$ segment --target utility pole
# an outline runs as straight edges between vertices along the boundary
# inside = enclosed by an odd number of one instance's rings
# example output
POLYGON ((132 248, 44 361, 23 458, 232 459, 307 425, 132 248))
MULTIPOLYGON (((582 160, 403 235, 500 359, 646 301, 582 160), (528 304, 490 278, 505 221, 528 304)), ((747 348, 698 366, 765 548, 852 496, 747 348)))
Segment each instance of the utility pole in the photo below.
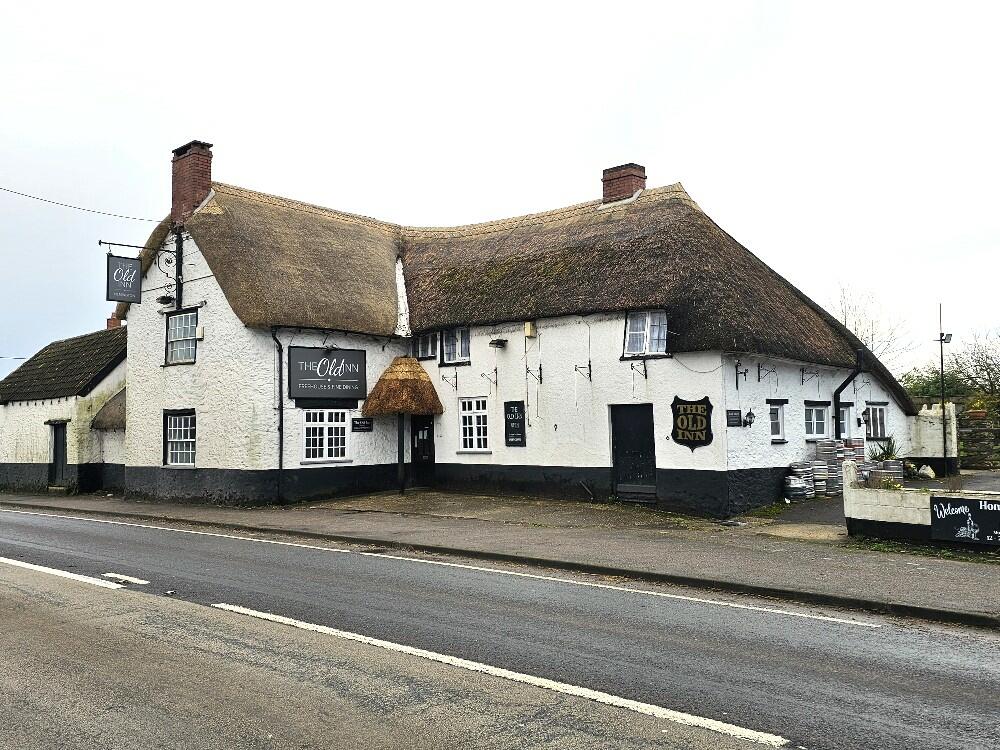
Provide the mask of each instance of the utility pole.
POLYGON ((945 400, 946 398, 945 387, 944 354, 944 345, 951 342, 952 338, 952 333, 943 333, 943 305, 939 302, 939 338, 938 340, 940 348, 940 379, 941 401, 942 425, 942 442, 943 476, 949 476, 947 452, 947 436, 948 428, 945 407, 945 400))

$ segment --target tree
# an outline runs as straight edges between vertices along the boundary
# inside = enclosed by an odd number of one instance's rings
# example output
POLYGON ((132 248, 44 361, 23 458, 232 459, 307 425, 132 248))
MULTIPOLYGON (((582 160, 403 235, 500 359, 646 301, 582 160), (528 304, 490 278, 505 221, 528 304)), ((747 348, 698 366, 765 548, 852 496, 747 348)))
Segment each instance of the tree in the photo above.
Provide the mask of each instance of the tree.
POLYGON ((957 369, 975 393, 994 399, 1000 397, 1000 334, 996 330, 973 334, 971 341, 959 352, 950 358, 950 364, 957 369))
MULTIPOLYGON (((935 363, 929 363, 925 366, 913 368, 899 378, 900 382, 912 396, 925 398, 933 396, 939 396, 941 389, 939 364, 935 363)), ((966 396, 975 395, 975 390, 963 376, 962 372, 955 367, 953 363, 947 362, 945 369, 945 392, 947 396, 966 396)))
POLYGON ((893 369, 900 357, 912 350, 914 346, 904 320, 887 314, 875 301, 877 295, 841 286, 839 296, 834 308, 834 315, 860 339, 863 344, 889 369, 893 369))

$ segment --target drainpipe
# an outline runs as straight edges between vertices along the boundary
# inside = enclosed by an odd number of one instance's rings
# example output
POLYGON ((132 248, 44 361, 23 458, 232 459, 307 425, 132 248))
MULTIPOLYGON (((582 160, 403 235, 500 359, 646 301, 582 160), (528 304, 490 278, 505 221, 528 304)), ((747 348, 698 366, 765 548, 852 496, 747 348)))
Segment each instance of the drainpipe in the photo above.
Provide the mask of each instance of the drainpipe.
POLYGON ((855 367, 845 381, 835 390, 833 398, 833 414, 831 415, 835 423, 835 435, 837 440, 842 439, 842 433, 839 420, 840 404, 840 396, 843 391, 858 375, 862 373, 864 365, 864 355, 863 350, 857 350, 857 357, 855 367))
POLYGON ((283 374, 284 370, 283 353, 283 347, 277 336, 278 327, 271 327, 271 334, 278 356, 278 463, 277 486, 277 502, 282 505, 284 501, 283 494, 283 431, 284 413, 283 374))

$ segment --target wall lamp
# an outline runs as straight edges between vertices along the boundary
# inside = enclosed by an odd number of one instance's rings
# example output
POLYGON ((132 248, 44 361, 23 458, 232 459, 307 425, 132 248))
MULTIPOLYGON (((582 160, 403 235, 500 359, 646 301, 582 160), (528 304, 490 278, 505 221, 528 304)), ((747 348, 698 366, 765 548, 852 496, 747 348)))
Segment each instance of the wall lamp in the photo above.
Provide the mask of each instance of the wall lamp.
POLYGON ((743 419, 743 427, 751 427, 755 420, 755 416, 751 408, 746 414, 743 419))

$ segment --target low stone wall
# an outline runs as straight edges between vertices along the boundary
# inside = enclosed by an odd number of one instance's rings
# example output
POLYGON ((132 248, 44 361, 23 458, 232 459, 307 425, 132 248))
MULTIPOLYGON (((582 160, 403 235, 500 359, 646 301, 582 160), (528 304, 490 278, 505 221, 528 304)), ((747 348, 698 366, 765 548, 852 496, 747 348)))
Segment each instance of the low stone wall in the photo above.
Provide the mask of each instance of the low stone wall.
MULTIPOLYGON (((856 462, 846 460, 843 465, 843 484, 844 511, 848 534, 895 539, 931 541, 931 491, 915 489, 875 489, 862 486, 859 481, 856 462)), ((1000 493, 942 490, 941 493, 951 498, 985 499, 996 500, 1000 493)))

